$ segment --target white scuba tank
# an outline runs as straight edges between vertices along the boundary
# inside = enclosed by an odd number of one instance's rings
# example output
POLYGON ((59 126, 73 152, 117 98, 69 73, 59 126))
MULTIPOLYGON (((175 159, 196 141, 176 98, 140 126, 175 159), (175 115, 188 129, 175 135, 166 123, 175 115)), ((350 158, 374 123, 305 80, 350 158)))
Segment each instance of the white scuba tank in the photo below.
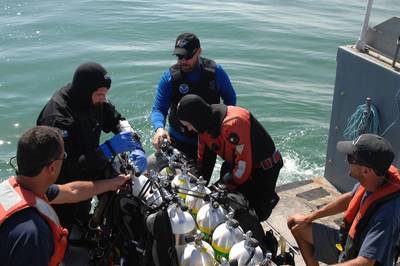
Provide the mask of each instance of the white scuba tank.
POLYGON ((226 221, 226 215, 225 211, 218 203, 214 201, 210 201, 209 203, 200 208, 199 212, 197 213, 196 220, 199 229, 203 234, 203 240, 210 242, 212 234, 215 228, 222 223, 226 221))
POLYGON ((178 195, 180 198, 185 199, 188 192, 190 190, 193 188, 193 184, 190 183, 190 177, 188 174, 188 172, 189 168, 185 165, 183 165, 181 169, 181 172, 177 174, 174 178, 171 183, 171 187, 174 189, 177 189, 178 195), (181 192, 183 193, 178 193, 181 192))
POLYGON ((158 189, 152 188, 152 180, 160 180, 161 177, 157 175, 154 171, 150 171, 150 173, 149 177, 143 176, 145 175, 140 175, 139 177, 133 176, 132 179, 132 195, 140 199, 149 206, 152 207, 157 207, 161 205, 163 201, 160 193, 158 189))
POLYGON ((188 208, 190 213, 195 217, 195 219, 198 212, 201 207, 207 204, 207 203, 202 197, 211 193, 211 191, 209 188, 205 187, 206 181, 200 176, 198 180, 196 181, 197 185, 192 190, 191 188, 190 194, 192 194, 195 196, 188 195, 186 196, 185 203, 188 208))
POLYGON ((157 189, 151 193, 150 192, 146 198, 145 203, 146 201, 147 206, 154 208, 161 206, 161 205, 163 202, 163 200, 160 191, 157 189))
POLYGON ((144 175, 140 175, 139 177, 132 175, 132 195, 136 197, 139 197, 143 199, 147 198, 149 195, 149 189, 150 183, 149 179, 145 176, 144 175))
POLYGON ((227 259, 229 258, 229 253, 233 245, 243 240, 244 240, 243 231, 238 222, 233 217, 234 214, 232 212, 228 214, 228 220, 224 223, 217 226, 213 233, 212 238, 212 246, 214 250, 215 254, 215 258, 220 262, 223 257, 227 259))
POLYGON ((183 248, 186 243, 185 238, 193 236, 196 232, 196 224, 193 218, 189 212, 181 209, 186 207, 180 207, 178 203, 173 203, 175 204, 170 205, 167 210, 171 226, 172 232, 174 236, 175 240, 175 245, 178 257, 179 258, 182 253, 183 248))
POLYGON ((181 257, 180 255, 179 264, 181 266, 210 266, 217 265, 214 256, 214 252, 211 246, 206 242, 201 239, 201 236, 197 235, 199 236, 195 236, 194 241, 190 242, 185 245, 181 257))
POLYGON ((229 260, 234 260, 234 259, 238 261, 238 265, 259 265, 264 259, 263 253, 261 249, 258 244, 257 240, 251 237, 252 234, 249 230, 246 235, 244 240, 234 245, 231 249, 229 255, 229 260))

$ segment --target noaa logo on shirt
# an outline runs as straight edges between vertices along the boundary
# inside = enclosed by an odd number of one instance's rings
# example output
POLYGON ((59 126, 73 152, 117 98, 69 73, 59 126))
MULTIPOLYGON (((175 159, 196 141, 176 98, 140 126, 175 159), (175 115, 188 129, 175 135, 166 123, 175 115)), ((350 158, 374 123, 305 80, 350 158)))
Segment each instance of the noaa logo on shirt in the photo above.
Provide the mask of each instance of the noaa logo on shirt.
POLYGON ((63 138, 67 138, 69 135, 68 131, 66 130, 61 130, 63 138))
POLYGON ((184 83, 180 85, 179 88, 179 92, 182 94, 187 94, 189 91, 189 86, 186 84, 184 83))

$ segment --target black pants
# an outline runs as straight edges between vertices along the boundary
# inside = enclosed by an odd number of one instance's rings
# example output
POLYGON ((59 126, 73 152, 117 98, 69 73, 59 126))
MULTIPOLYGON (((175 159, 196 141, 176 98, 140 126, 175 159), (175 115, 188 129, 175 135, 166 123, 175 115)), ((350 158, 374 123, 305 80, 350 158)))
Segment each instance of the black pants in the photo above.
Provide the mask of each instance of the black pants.
POLYGON ((266 220, 270 215, 273 209, 276 205, 279 199, 279 198, 275 191, 276 185, 280 170, 284 164, 282 160, 275 164, 271 169, 265 170, 261 168, 255 168, 252 173, 251 179, 250 179, 239 187, 238 191, 244 195, 249 202, 250 207, 254 208, 255 211, 260 221, 266 220))

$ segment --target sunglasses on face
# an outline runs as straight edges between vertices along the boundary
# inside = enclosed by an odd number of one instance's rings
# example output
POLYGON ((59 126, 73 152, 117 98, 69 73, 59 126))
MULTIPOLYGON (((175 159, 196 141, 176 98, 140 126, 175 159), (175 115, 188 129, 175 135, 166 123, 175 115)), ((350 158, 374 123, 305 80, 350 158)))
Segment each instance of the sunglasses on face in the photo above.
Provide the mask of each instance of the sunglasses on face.
POLYGON ((360 165, 361 165, 361 162, 355 158, 349 155, 347 155, 347 161, 349 164, 360 165))
POLYGON ((176 56, 178 60, 182 60, 183 59, 188 60, 192 59, 194 55, 195 55, 197 51, 194 51, 192 54, 180 55, 177 54, 176 56))
MULTIPOLYGON (((40 165, 31 170, 24 174, 29 174, 48 165, 49 165, 55 161, 62 160, 64 160, 63 161, 67 159, 67 154, 65 151, 63 154, 63 157, 59 159, 54 159, 46 163, 40 165)), ((9 165, 18 173, 18 169, 16 161, 16 156, 12 156, 9 161, 9 165)))

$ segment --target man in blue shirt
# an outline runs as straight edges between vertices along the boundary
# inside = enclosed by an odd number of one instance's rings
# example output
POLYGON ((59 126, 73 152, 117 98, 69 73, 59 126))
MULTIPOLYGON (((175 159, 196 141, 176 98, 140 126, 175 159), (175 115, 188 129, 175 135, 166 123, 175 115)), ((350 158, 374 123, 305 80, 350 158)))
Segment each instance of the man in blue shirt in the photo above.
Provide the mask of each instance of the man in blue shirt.
POLYGON ((389 142, 382 137, 372 134, 364 134, 352 141, 339 141, 336 149, 346 154, 349 165, 349 175, 360 181, 355 186, 352 192, 345 193, 337 199, 316 211, 305 215, 296 214, 288 217, 288 225, 298 244, 304 260, 307 265, 318 265, 318 260, 327 264, 338 263, 342 265, 394 265, 394 259, 397 251, 400 228, 400 211, 398 207, 400 203, 400 175, 397 168, 391 164, 394 158, 394 152, 389 142), (312 221, 317 219, 341 213, 344 212, 344 220, 340 230, 329 227, 312 221))
MULTIPOLYGON (((176 107, 182 97, 188 94, 195 94, 200 96, 209 104, 218 104, 221 98, 225 105, 236 105, 236 95, 229 78, 222 66, 209 59, 201 57, 202 51, 198 37, 192 33, 182 33, 177 37, 173 54, 177 56, 177 63, 169 68, 163 75, 160 80, 156 93, 151 115, 152 125, 155 133, 151 142, 158 152, 165 138, 171 142, 175 147, 186 155, 189 159, 196 160, 197 156, 197 134, 188 131, 181 125, 176 117, 176 107), (165 130, 166 119, 168 115, 169 129, 165 130)), ((149 159, 149 168, 155 168, 156 158, 152 155, 149 159)))
POLYGON ((45 265, 57 265, 63 257, 66 241, 66 237, 59 223, 57 216, 49 203, 54 204, 73 203, 88 199, 95 195, 108 191, 115 191, 130 179, 130 176, 123 175, 110 179, 95 181, 76 181, 60 185, 53 184, 60 173, 63 162, 66 158, 63 139, 61 133, 58 129, 45 126, 38 126, 29 130, 22 135, 18 143, 17 154, 18 175, 0 183, 0 265, 30 265, 34 266, 45 265), (61 232, 63 241, 58 237, 57 232, 61 232))

